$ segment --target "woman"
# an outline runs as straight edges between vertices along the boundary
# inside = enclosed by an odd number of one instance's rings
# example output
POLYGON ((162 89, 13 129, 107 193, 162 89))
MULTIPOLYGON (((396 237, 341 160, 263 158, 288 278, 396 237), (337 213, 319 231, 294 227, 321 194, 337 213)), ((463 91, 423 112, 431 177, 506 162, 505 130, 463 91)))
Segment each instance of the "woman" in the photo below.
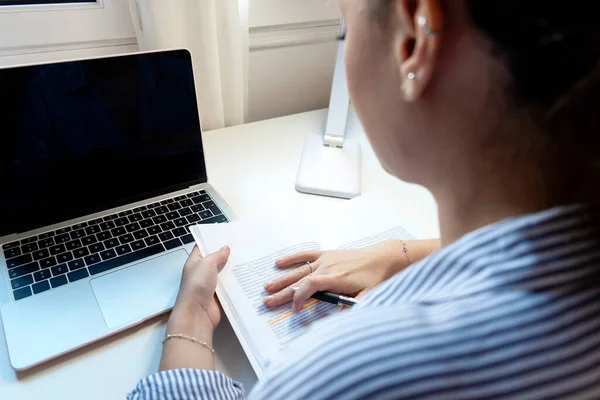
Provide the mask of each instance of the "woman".
MULTIPOLYGON (((296 261, 312 261, 314 276, 294 275, 267 286, 273 294, 265 302, 270 306, 293 298, 289 284, 302 286, 293 296, 296 309, 316 290, 328 289, 354 293, 370 290, 357 307, 321 323, 283 353, 248 396, 255 399, 390 398, 465 399, 499 397, 538 398, 600 398, 600 239, 598 219, 598 107, 600 103, 600 30, 593 2, 538 0, 340 0, 348 30, 346 59, 349 88, 356 111, 384 168, 399 179, 427 186, 438 202, 442 248, 404 270, 401 262, 380 263, 380 259, 400 261, 405 253, 393 242, 360 251, 298 255, 280 262, 282 268, 296 261)), ((213 296, 218 268, 227 261, 228 248, 201 260, 196 249, 186 265, 179 299, 168 324, 168 333, 195 336, 205 345, 179 338, 165 341, 160 373, 143 380, 130 396, 135 399, 243 398, 243 387, 212 369, 211 337, 220 315, 213 296)), ((435 247, 434 242, 408 243, 408 258, 418 259, 435 247)))

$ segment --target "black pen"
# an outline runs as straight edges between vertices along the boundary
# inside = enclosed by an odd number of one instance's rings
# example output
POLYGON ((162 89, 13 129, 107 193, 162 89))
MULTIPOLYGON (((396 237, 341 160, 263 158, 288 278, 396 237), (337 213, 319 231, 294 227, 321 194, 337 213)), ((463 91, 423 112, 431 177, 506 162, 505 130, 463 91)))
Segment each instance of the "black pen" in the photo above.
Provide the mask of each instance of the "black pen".
MULTIPOLYGON (((320 291, 313 294, 311 298, 321 301, 340 306, 353 306, 359 302, 354 298, 329 292, 325 291, 320 291)), ((293 292, 295 292, 300 288, 292 287, 293 292)))

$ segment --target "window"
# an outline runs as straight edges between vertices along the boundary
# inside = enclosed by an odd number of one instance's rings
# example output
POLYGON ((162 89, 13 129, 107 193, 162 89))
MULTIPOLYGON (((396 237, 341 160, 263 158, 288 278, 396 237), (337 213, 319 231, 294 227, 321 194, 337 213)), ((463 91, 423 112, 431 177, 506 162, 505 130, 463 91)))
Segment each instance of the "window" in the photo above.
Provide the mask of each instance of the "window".
POLYGON ((112 46, 126 46, 137 45, 128 0, 90 0, 86 1, 78 0, 11 0, 0 0, 0 65, 29 62, 33 59, 19 56, 33 54, 42 55, 34 59, 42 61, 45 53, 50 59, 54 52, 60 51, 69 52, 68 56, 76 58, 79 54, 70 54, 77 49, 96 48, 108 48, 112 46))
POLYGON ((30 5, 53 4, 76 3, 83 3, 90 2, 90 0, 0 0, 0 6, 30 5))

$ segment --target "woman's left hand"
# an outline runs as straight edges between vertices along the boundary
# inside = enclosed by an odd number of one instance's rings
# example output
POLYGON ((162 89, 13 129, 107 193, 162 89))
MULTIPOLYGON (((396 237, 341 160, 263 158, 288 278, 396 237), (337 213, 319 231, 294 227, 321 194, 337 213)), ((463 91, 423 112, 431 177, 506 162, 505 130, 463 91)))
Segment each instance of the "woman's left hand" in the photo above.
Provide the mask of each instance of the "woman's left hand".
POLYGON ((230 250, 227 246, 215 253, 203 258, 198 248, 195 246, 184 267, 179 293, 172 313, 170 325, 178 325, 178 329, 196 330, 196 327, 188 326, 192 323, 206 325, 201 328, 210 329, 210 334, 215 330, 221 319, 220 310, 215 295, 218 272, 225 266, 230 254, 230 250))

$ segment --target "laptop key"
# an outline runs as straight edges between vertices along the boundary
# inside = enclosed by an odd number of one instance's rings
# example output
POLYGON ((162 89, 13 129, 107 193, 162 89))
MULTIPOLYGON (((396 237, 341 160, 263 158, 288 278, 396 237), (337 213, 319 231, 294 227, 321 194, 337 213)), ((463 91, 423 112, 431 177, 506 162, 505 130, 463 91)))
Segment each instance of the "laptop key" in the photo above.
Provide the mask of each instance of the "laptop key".
POLYGON ((70 235, 68 234, 61 234, 63 235, 56 236, 55 239, 55 243, 58 244, 62 244, 70 241, 71 239, 70 235))
POLYGON ((194 205, 193 201, 190 199, 186 199, 179 202, 182 207, 186 207, 194 205))
POLYGON ((158 235, 159 239, 164 242, 170 240, 174 238, 173 234, 169 231, 165 232, 164 232, 158 235))
POLYGON ((176 227, 174 223, 170 221, 165 223, 164 223, 160 225, 160 226, 163 231, 167 231, 175 228, 176 227))
POLYGON ((79 280, 83 279, 89 276, 89 272, 85 269, 81 269, 76 271, 68 273, 67 275, 70 282, 75 282, 79 280))
POLYGON ((68 272, 68 268, 67 264, 61 264, 57 266, 52 268, 51 269, 52 275, 56 277, 64 274, 68 272))
POLYGON ((160 226, 151 226, 153 227, 148 228, 147 232, 148 231, 150 235, 154 235, 158 234, 162 232, 162 230, 160 226))
POLYGON ((201 203, 212 200, 208 194, 204 194, 197 197, 192 198, 192 201, 197 204, 200 203, 201 203))
POLYGON ((30 243, 23 246, 21 246, 21 251, 24 254, 30 253, 37 250, 38 249, 37 244, 38 243, 30 243))
POLYGON ((169 250, 182 246, 182 242, 177 238, 170 240, 163 243, 166 249, 169 250))
POLYGON ((50 254, 49 250, 45 249, 43 249, 32 253, 35 260, 38 260, 46 258, 50 256, 50 254))
POLYGON ((36 294, 37 294, 50 290, 50 285, 48 281, 46 279, 45 281, 37 283, 33 285, 32 284, 33 293, 36 294))
POLYGON ((22 240, 21 241, 21 245, 23 245, 33 243, 37 241, 37 236, 31 236, 33 237, 26 238, 22 240))
POLYGON ((85 229, 85 233, 88 235, 92 235, 100 232, 101 230, 101 228, 97 225, 92 225, 94 226, 90 226, 85 229))
POLYGON ((66 252, 66 248, 65 245, 61 244, 60 245, 54 246, 50 248, 50 254, 54 256, 59 254, 62 253, 66 252))
POLYGON ((200 194, 197 192, 193 192, 186 195, 188 196, 186 197, 190 198, 198 196, 200 194))
POLYGON ((114 221, 115 225, 118 227, 123 226, 129 224, 129 220, 126 217, 122 217, 115 220, 114 221))
POLYGON ((141 229, 140 225, 137 223, 133 223, 131 224, 126 226, 126 231, 130 233, 141 229))
POLYGON ((65 244, 67 245, 66 246, 67 250, 71 251, 76 249, 82 247, 83 245, 79 239, 69 242, 65 244))
POLYGON ((19 247, 15 247, 7 250, 4 250, 4 254, 6 258, 13 258, 21 255, 22 253, 20 248, 19 247))
POLYGON ((104 231, 112 229, 116 227, 116 225, 111 221, 107 221, 109 222, 105 222, 99 225, 102 231, 104 231))
POLYGON ((167 221, 166 217, 164 215, 160 215, 154 218, 153 219, 154 223, 158 225, 159 224, 163 223, 167 221))
POLYGON ((120 237, 119 238, 120 243, 122 244, 126 244, 134 241, 135 239, 133 235, 132 234, 128 234, 120 237))
POLYGON ((41 268, 43 269, 52 267, 57 265, 58 263, 56 258, 54 257, 50 257, 39 261, 40 267, 41 268))
POLYGON ((149 210, 142 212, 141 215, 144 219, 147 219, 156 216, 156 212, 152 210, 149 210))
POLYGON ((178 196, 173 199, 176 201, 181 201, 187 199, 187 195, 180 195, 182 196, 178 196))
POLYGON ((186 228, 181 227, 172 231, 173 235, 176 237, 184 236, 185 235, 189 233, 186 228))
POLYGON ((192 205, 191 209, 193 212, 197 212, 196 213, 204 210, 204 208, 201 204, 197 204, 193 206, 192 205))
POLYGON ((139 213, 148 209, 147 208, 146 206, 141 206, 139 207, 134 209, 133 212, 135 213, 139 213))
POLYGON ((9 259, 6 262, 9 269, 30 263, 34 260, 32 254, 26 254, 15 258, 9 259))
POLYGON ((104 241, 109 239, 112 238, 112 234, 108 231, 106 232, 102 232, 96 235, 97 239, 100 241, 104 241))
POLYGON ((68 263, 69 269, 71 271, 75 271, 85 267, 85 263, 83 259, 77 259, 68 263))
POLYGON ((132 243, 131 242, 131 247, 133 251, 137 251, 147 246, 143 240, 139 240, 132 243))
POLYGON ((103 242, 103 244, 106 249, 110 249, 115 247, 119 245, 120 243, 118 239, 114 238, 108 240, 103 242))
POLYGON ((222 214, 222 212, 216 204, 212 201, 208 201, 208 202, 203 203, 203 205, 206 209, 211 211, 215 216, 218 215, 222 214))
POLYGON ((105 250, 105 247, 103 243, 97 243, 90 246, 89 245, 89 249, 90 253, 97 253, 103 250, 105 250))
POLYGON ((120 217, 125 217, 129 215, 133 214, 133 210, 127 210, 123 212, 121 212, 117 215, 120 217))
POLYGON ((188 207, 186 207, 179 210, 178 211, 180 216, 183 217, 187 216, 192 214, 194 212, 188 207))
POLYGON ((90 226, 93 225, 97 225, 103 222, 103 219, 101 218, 97 218, 99 219, 93 219, 95 220, 88 221, 88 223, 90 226))
POLYGON ((144 242, 145 242, 147 246, 152 246, 160 243, 159 237, 155 235, 145 239, 144 242))
POLYGON ((142 230, 137 231, 133 233, 134 238, 140 240, 138 239, 142 239, 150 235, 148 233, 147 231, 142 229, 142 230))
POLYGON ((156 245, 145 248, 141 250, 130 253, 117 258, 111 259, 95 265, 89 267, 90 275, 96 275, 106 271, 108 271, 133 262, 138 261, 151 256, 159 254, 165 251, 164 245, 160 244, 156 244, 156 245))
POLYGON ((112 230, 111 231, 113 237, 117 237, 127 233, 127 231, 124 226, 120 226, 122 227, 118 227, 112 230))
POLYGON ((82 237, 86 236, 86 234, 85 230, 81 229, 80 230, 76 230, 70 233, 70 236, 73 240, 82 238, 82 237))
POLYGON ((137 222, 143 219, 141 214, 140 213, 136 213, 128 217, 130 222, 132 223, 137 222))
MULTIPOLYGON (((18 242, 11 242, 13 243, 4 244, 2 247, 2 248, 5 252, 6 250, 18 247, 21 244, 18 242)), ((27 243, 23 243, 23 241, 20 242, 24 244, 26 244, 27 243)))
POLYGON ((188 244, 194 242, 194 236, 193 238, 192 234, 188 234, 181 237, 180 236, 180 240, 185 244, 188 244))
POLYGON ((42 234, 38 235, 38 240, 41 240, 49 238, 55 236, 55 233, 53 232, 49 232, 42 234))
POLYGON ((75 230, 80 230, 89 225, 85 222, 81 222, 83 223, 76 224, 72 226, 72 229, 75 230))
POLYGON ((188 224, 187 220, 184 218, 180 218, 173 221, 176 227, 180 227, 184 226, 188 224))
POLYGON ((46 238, 48 239, 44 239, 38 242, 38 247, 43 249, 51 246, 55 244, 54 239, 52 238, 46 238))
POLYGON ((177 202, 176 203, 170 204, 168 205, 168 209, 171 211, 175 211, 183 207, 177 202))
POLYGON ((26 287, 18 290, 15 290, 13 293, 15 300, 16 301, 32 296, 32 292, 30 287, 26 287))
POLYGON ((67 284, 68 282, 67 277, 64 275, 63 275, 50 279, 50 283, 53 289, 67 284))
POLYGON ((74 258, 73 254, 69 251, 68 252, 60 254, 57 256, 56 256, 58 264, 59 263, 65 263, 70 261, 74 259, 74 258))
POLYGON ((9 270, 9 277, 10 279, 14 279, 22 276, 27 275, 39 270, 39 266, 38 262, 34 262, 29 264, 9 270))
POLYGON ((77 249, 73 251, 74 257, 78 258, 82 258, 90 254, 90 253, 87 247, 83 247, 79 249, 77 249))
POLYGON ((36 282, 38 282, 46 280, 52 277, 52 276, 51 272, 49 268, 45 269, 44 269, 33 274, 33 276, 36 282))
POLYGON ((201 219, 198 215, 194 214, 190 215, 185 218, 187 219, 189 223, 194 223, 200 221, 201 219))
POLYGON ((154 225, 154 222, 150 219, 146 219, 139 222, 141 228, 146 228, 150 227, 154 225))
POLYGON ((172 220, 176 219, 180 217, 179 213, 175 211, 173 211, 168 213, 167 212, 166 217, 167 219, 172 220))
POLYGON ((87 266, 88 266, 101 262, 101 258, 99 254, 94 254, 84 258, 84 260, 87 266))
POLYGON ((114 214, 114 215, 107 216, 103 218, 103 221, 107 222, 108 221, 112 221, 118 218, 118 215, 114 214))
POLYGON ((18 289, 31 284, 34 282, 33 276, 31 274, 15 279, 11 280, 11 286, 13 290, 18 289))
POLYGON ((173 199, 166 199, 168 200, 161 201, 161 205, 167 205, 175 202, 174 201, 173 199))
POLYGON ((165 206, 161 206, 154 209, 154 210, 157 215, 165 214, 165 213, 169 212, 169 209, 165 206))
POLYGON ((206 219, 211 218, 213 216, 211 212, 208 210, 204 210, 206 211, 202 211, 197 215, 200 216, 203 220, 206 219))
POLYGON ((229 222, 227 218, 223 215, 219 215, 219 216, 214 217, 200 221, 199 224, 203 224, 222 223, 229 222))
POLYGON ((115 258, 117 255, 114 249, 109 249, 111 250, 106 250, 100 253, 102 260, 109 260, 115 258))
POLYGON ((116 249, 116 251, 118 255, 122 255, 127 254, 132 252, 131 248, 127 243, 126 245, 118 246, 116 249))
POLYGON ((56 233, 56 235, 61 235, 71 231, 73 229, 70 227, 64 227, 66 228, 62 228, 55 231, 56 233))
POLYGON ((97 242, 98 241, 95 235, 90 235, 92 236, 88 236, 81 239, 83 245, 85 246, 89 246, 97 242))

